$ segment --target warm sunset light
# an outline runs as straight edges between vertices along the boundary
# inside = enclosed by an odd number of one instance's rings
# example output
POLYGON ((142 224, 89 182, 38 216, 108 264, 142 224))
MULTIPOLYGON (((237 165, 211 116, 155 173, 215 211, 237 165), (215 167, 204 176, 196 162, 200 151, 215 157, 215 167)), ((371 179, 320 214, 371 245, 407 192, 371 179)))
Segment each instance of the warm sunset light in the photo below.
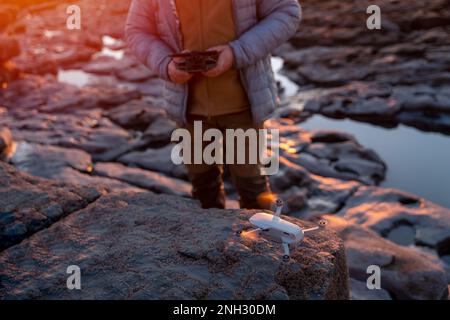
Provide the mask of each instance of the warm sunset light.
MULTIPOLYGON (((337 0, 0 0, 0 300, 151 300, 144 311, 167 316, 160 319, 287 319, 307 315, 308 303, 301 305, 297 300, 450 300, 450 0, 369 1, 337 0)), ((343 314, 338 303, 329 308, 320 302, 313 310, 343 314)), ((24 309, 14 305, 14 314, 24 309)))

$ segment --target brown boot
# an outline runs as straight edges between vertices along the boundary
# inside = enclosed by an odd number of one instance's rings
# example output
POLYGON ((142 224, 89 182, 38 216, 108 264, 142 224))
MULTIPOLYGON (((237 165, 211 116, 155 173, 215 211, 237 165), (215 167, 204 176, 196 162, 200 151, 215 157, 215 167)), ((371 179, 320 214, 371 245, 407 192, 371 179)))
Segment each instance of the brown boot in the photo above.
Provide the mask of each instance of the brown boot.
POLYGON ((265 195, 270 195, 270 190, 266 176, 244 177, 239 177, 235 176, 233 180, 240 197, 240 207, 243 209, 270 209, 270 202, 265 195))
POLYGON ((224 209, 225 207, 225 195, 223 183, 221 170, 217 167, 212 167, 211 169, 203 173, 197 173, 190 175, 191 182, 193 186, 192 194, 194 198, 198 199, 201 203, 203 209, 215 208, 224 209))

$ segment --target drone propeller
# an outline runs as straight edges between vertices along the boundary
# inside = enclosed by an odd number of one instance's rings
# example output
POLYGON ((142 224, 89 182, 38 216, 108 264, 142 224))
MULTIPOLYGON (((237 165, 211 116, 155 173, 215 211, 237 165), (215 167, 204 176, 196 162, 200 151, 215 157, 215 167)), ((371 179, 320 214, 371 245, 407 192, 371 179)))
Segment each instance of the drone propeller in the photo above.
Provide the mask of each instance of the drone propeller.
POLYGON ((321 219, 318 223, 320 227, 324 227, 328 225, 328 221, 325 219, 321 219))

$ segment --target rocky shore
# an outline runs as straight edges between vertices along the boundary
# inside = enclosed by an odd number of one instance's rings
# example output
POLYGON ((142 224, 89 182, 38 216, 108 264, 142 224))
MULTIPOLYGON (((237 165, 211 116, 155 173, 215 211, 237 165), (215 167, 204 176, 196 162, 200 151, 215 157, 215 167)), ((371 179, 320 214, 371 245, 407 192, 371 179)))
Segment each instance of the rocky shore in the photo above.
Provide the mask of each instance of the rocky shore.
MULTIPOLYGON (((447 299, 450 280, 450 211, 417 196, 377 186, 385 179, 387 165, 376 153, 360 144, 357 138, 347 133, 327 130, 308 131, 301 128, 301 121, 312 114, 319 113, 335 117, 349 117, 384 125, 407 122, 400 118, 424 112, 434 117, 416 117, 414 121, 427 121, 430 130, 445 131, 448 102, 448 60, 443 52, 448 49, 448 23, 438 17, 449 12, 444 1, 432 1, 428 12, 415 1, 417 15, 409 23, 386 1, 381 6, 386 9, 385 31, 365 31, 365 6, 359 1, 355 13, 355 1, 324 2, 308 0, 303 2, 305 18, 303 27, 289 45, 280 48, 279 53, 286 60, 285 73, 299 84, 302 92, 284 102, 285 106, 267 126, 281 130, 281 172, 270 178, 273 191, 287 203, 284 213, 305 226, 324 214, 343 242, 331 231, 325 230, 299 246, 290 265, 281 264, 279 247, 262 241, 235 240, 235 228, 245 225, 250 212, 235 210, 203 212, 190 197, 190 186, 185 169, 170 162, 170 136, 175 124, 164 116, 161 82, 129 53, 123 44, 123 24, 129 1, 77 1, 86 13, 82 28, 90 32, 69 31, 65 28, 66 4, 62 1, 47 2, 37 6, 0 5, 0 16, 12 17, 0 36, 10 47, 0 46, 0 156, 8 164, 0 162, 0 298, 209 298, 346 299, 349 285, 352 299, 447 299), (82 297, 56 285, 64 282, 67 260, 89 271, 86 280, 87 295, 82 297), (382 290, 368 290, 365 283, 369 265, 379 265, 382 270, 382 290), (181 281, 175 286, 168 281, 175 277, 181 281), (74 78, 60 76, 71 72, 74 78), (161 288, 172 288, 164 294, 161 288), (431 74, 425 82, 423 74, 431 74), (48 281, 39 281, 43 274, 48 281)), ((236 195, 228 181, 229 206, 235 204, 236 195)))
POLYGON ((341 118, 346 117, 385 126, 395 126, 400 123, 418 128, 422 130, 450 133, 450 4, 448 0, 396 2, 381 0, 376 3, 381 9, 381 30, 370 30, 365 26, 368 15, 365 10, 373 3, 369 1, 327 1, 305 0, 301 1, 304 11, 304 18, 300 30, 295 38, 278 52, 285 60, 285 73, 302 87, 302 92, 299 97, 293 99, 306 116, 319 113, 330 117, 341 118), (305 102, 305 93, 309 97, 305 102))

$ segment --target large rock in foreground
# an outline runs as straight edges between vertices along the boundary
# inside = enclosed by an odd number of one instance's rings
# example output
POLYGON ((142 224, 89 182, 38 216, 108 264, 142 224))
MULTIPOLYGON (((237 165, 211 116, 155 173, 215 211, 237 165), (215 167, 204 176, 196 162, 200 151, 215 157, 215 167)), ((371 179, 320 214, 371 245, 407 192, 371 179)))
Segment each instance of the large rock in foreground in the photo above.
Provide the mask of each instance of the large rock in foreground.
MULTIPOLYGON (((290 262, 283 262, 281 245, 259 239, 250 239, 238 236, 236 232, 241 228, 246 228, 251 212, 236 210, 201 210, 195 201, 178 197, 148 193, 123 192, 106 195, 84 209, 72 214, 49 228, 0 253, 0 298, 5 299, 218 299, 347 299, 349 294, 347 271, 343 244, 332 231, 320 230, 309 237, 292 253, 290 262), (81 268, 81 290, 68 290, 66 286, 66 268, 74 264, 81 268)), ((294 219, 289 219, 299 224, 304 222, 294 219)))
MULTIPOLYGON (((103 191, 99 188, 95 187, 88 187, 74 186, 54 181, 50 181, 26 175, 17 171, 16 169, 0 161, 0 251, 18 243, 33 234, 43 229, 48 227, 65 216, 85 207, 100 197, 103 191)), ((2 278, 0 275, 0 289, 2 285, 2 278)))

